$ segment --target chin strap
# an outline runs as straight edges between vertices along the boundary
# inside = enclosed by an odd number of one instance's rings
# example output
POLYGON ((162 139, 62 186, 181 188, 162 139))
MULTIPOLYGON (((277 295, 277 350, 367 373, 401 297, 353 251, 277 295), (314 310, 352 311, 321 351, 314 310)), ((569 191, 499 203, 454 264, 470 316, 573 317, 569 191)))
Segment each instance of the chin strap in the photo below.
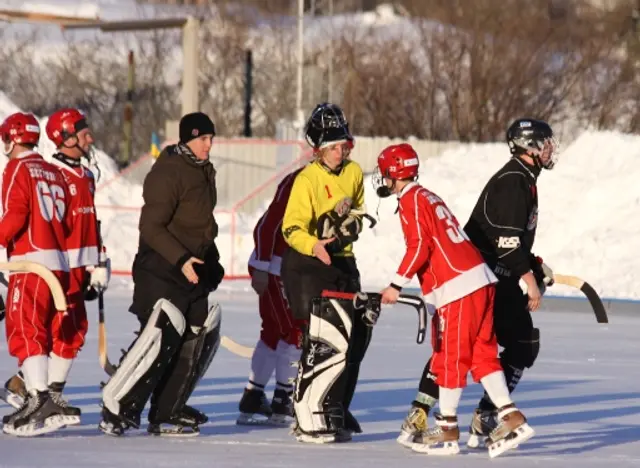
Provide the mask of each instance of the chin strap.
POLYGON ((61 153, 54 153, 53 158, 71 167, 79 167, 81 164, 81 159, 79 158, 73 158, 61 153))
POLYGON ((15 146, 15 142, 13 141, 10 142, 9 150, 7 152, 4 147, 3 149, 3 153, 6 157, 10 157, 9 156, 13 150, 15 146))

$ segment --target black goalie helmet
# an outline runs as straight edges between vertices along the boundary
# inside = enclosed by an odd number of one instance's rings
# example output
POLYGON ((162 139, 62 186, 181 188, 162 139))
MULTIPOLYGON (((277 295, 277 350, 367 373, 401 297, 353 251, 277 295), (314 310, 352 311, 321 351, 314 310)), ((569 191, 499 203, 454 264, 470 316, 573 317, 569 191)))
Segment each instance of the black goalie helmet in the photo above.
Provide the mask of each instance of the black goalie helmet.
POLYGON ((342 109, 337 105, 329 103, 323 103, 316 106, 308 120, 305 127, 305 137, 309 145, 318 150, 328 145, 343 142, 353 142, 353 137, 349 129, 348 123, 342 109))
POLYGON ((546 169, 552 169, 557 161, 559 150, 559 144, 554 135, 552 128, 547 122, 540 120, 525 118, 521 118, 513 122, 508 129, 506 135, 506 140, 512 155, 518 155, 527 154, 531 156, 536 160, 537 164, 546 169))

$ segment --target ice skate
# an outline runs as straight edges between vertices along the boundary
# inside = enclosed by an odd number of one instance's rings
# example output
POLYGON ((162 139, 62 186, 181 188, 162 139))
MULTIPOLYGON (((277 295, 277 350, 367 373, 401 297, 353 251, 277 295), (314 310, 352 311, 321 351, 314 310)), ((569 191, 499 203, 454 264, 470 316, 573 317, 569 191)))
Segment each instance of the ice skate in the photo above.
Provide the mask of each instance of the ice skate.
POLYGON ((351 432, 347 431, 343 429, 335 431, 317 432, 310 433, 301 430, 297 424, 295 424, 291 432, 295 437, 298 442, 318 444, 329 444, 334 443, 347 442, 351 440, 351 432))
POLYGON ((101 413, 102 417, 98 427, 100 431, 107 435, 117 437, 125 435, 125 431, 131 427, 126 421, 119 416, 112 413, 106 408, 103 408, 101 413))
POLYGON ((529 426, 525 417, 512 403, 499 409, 497 417, 498 421, 497 427, 490 433, 490 441, 488 446, 490 458, 494 458, 514 448, 520 444, 530 439, 536 432, 529 426))
POLYGON ((50 397, 48 391, 40 392, 33 390, 27 397, 23 406, 12 414, 8 415, 3 418, 3 433, 23 437, 32 437, 52 432, 64 427, 65 425, 61 411, 59 406, 55 404, 50 397))
POLYGON ((435 416, 436 424, 433 428, 429 429, 417 436, 415 441, 412 446, 412 450, 421 453, 429 455, 454 455, 460 452, 458 443, 460 435, 456 416, 443 416, 437 413, 435 416))
POLYGON ((467 447, 475 449, 484 449, 488 446, 490 433, 497 427, 498 423, 496 411, 483 411, 477 408, 474 413, 469 429, 469 438, 467 442, 467 447))
POLYGON ((71 405, 63 398, 62 393, 65 383, 54 382, 49 385, 49 393, 50 397, 59 408, 65 425, 76 425, 81 423, 81 412, 80 408, 71 405))
POLYGON ((239 405, 240 414, 235 424, 242 425, 261 425, 268 424, 269 420, 273 413, 272 409, 265 395, 264 391, 256 389, 245 389, 239 405))
POLYGON ((288 392, 283 389, 275 389, 271 405, 272 413, 267 422, 272 425, 286 427, 290 426, 293 421, 293 404, 291 398, 292 392, 288 392))
POLYGON ((209 419, 207 415, 200 411, 195 408, 188 405, 185 405, 182 410, 181 416, 193 419, 199 425, 207 423, 209 419))
POLYGON ((425 411, 422 407, 412 406, 407 415, 401 427, 401 431, 396 440, 400 444, 408 448, 412 448, 413 444, 419 436, 423 434, 428 429, 428 411, 425 411))
POLYGON ((151 419, 147 428, 147 432, 152 435, 167 437, 193 437, 198 436, 200 432, 196 418, 186 416, 184 414, 162 421, 151 419))
POLYGON ((17 410, 23 406, 27 393, 23 377, 22 372, 18 372, 6 381, 4 387, 0 389, 0 399, 1 399, 17 410))

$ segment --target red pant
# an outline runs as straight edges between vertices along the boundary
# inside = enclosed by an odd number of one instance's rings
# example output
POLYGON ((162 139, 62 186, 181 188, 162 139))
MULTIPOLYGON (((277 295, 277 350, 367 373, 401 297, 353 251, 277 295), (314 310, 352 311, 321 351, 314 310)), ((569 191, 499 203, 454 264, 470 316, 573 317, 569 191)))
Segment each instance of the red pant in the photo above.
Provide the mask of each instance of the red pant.
MULTIPOLYGON (((11 273, 7 295, 6 331, 9 354, 19 359, 19 367, 26 358, 39 355, 49 355, 55 337, 52 331, 52 323, 58 314, 59 316, 67 312, 56 312, 51 293, 45 281, 37 275, 32 273, 11 273)), ((69 274, 65 272, 54 272, 65 292, 69 285, 69 274)))
POLYGON ((262 322, 260 337, 263 342, 272 349, 276 349, 278 341, 282 340, 290 344, 298 346, 301 336, 301 328, 303 322, 294 319, 285 296, 283 286, 279 276, 268 274, 269 277, 267 289, 259 297, 259 311, 262 322))
POLYGON ((491 285, 477 290, 470 294, 439 309, 433 319, 432 324, 432 340, 434 351, 432 358, 430 370, 437 377, 436 381, 438 385, 447 388, 464 388, 467 383, 467 375, 470 370, 475 382, 494 372, 503 370, 498 358, 498 348, 497 341, 493 328, 493 310, 495 291, 495 287, 491 285))
POLYGON ((54 354, 66 359, 74 359, 84 344, 84 340, 88 329, 87 315, 85 306, 84 295, 84 290, 85 278, 87 274, 85 267, 71 268, 69 288, 67 294, 68 310, 66 314, 57 313, 52 323, 51 328, 53 339, 53 343, 52 350, 54 354))

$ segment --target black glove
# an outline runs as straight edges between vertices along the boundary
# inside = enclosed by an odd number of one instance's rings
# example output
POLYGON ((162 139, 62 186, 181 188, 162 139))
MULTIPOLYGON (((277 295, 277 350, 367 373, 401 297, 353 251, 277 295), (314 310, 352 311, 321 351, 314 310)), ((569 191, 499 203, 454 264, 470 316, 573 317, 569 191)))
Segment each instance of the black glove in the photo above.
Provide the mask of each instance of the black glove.
POLYGON ((193 268, 204 288, 210 291, 216 290, 224 277, 225 271, 219 261, 220 257, 217 247, 213 243, 208 249, 204 255, 204 264, 193 263, 193 268))
POLYGON ((381 310, 381 295, 376 293, 371 293, 357 292, 354 298, 354 309, 362 313, 362 319, 366 326, 372 327, 377 323, 381 310))
POLYGON ((340 215, 334 211, 330 211, 320 216, 318 222, 317 232, 320 239, 326 239, 335 237, 335 240, 326 246, 328 253, 337 253, 341 251, 346 247, 357 240, 362 229, 362 217, 357 215, 340 215))

